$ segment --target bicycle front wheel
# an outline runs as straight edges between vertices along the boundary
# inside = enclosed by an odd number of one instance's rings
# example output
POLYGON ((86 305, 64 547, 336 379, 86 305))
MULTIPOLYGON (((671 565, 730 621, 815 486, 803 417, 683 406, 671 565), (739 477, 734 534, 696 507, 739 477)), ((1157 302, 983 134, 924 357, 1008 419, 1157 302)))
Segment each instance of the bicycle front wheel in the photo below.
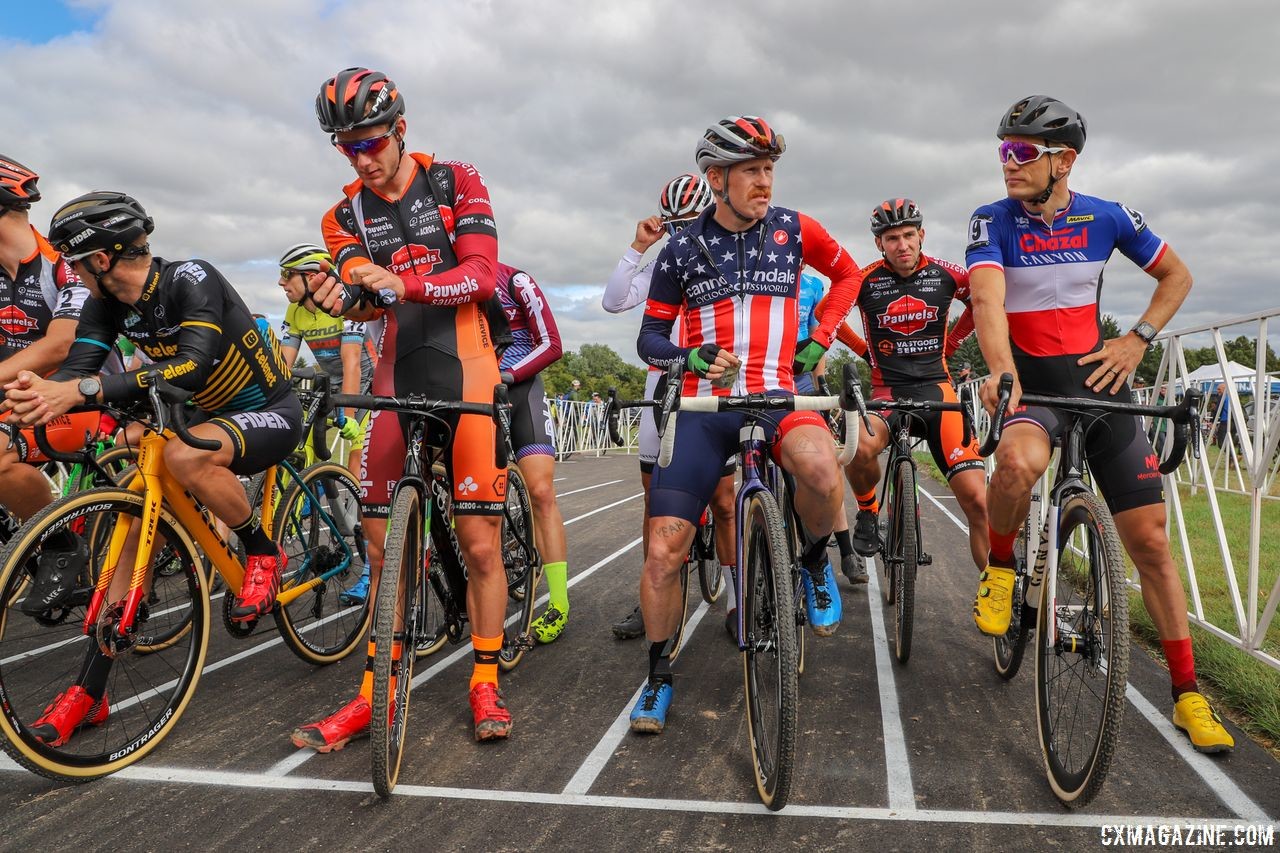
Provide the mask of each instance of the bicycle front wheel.
POLYGON ((290 478, 287 493, 279 502, 273 524, 274 539, 284 550, 288 561, 282 576, 281 597, 287 599, 274 610, 276 624, 286 645, 300 658, 314 664, 328 664, 343 659, 355 649, 364 636, 371 615, 367 597, 347 604, 342 596, 358 582, 365 564, 365 545, 361 522, 359 485, 345 467, 329 462, 308 467, 296 479, 290 478))
POLYGON ((918 502, 914 464, 909 459, 903 459, 898 463, 894 472, 894 494, 891 509, 890 527, 896 546, 889 552, 894 561, 895 658, 904 665, 910 656, 913 629, 915 588, 918 566, 919 545, 918 538, 918 502))
POLYGON ((526 484, 518 468, 513 465, 508 468, 507 492, 502 525, 501 548, 508 589, 503 645, 499 653, 499 666, 503 672, 515 669, 533 643, 530 633, 537 580, 541 573, 541 561, 534 543, 534 527, 531 502, 526 484))
POLYGON ((402 487, 395 493, 390 512, 383 565, 374 617, 374 677, 371 724, 370 728, 373 784, 379 796, 388 797, 397 783, 405 737, 414 657, 413 644, 418 628, 417 598, 419 576, 424 562, 424 516, 419 491, 402 487))
POLYGON ((198 571, 201 556, 194 542, 169 511, 162 509, 155 523, 154 555, 146 571, 149 588, 134 616, 133 628, 122 637, 119 631, 124 602, 105 602, 92 624, 85 614, 94 590, 81 582, 57 608, 33 611, 18 588, 33 588, 27 578, 57 551, 60 562, 76 566, 80 578, 99 577, 111 560, 121 565, 115 571, 127 572, 121 552, 128 530, 142 530, 143 497, 111 486, 76 493, 43 509, 21 528, 0 553, 0 696, 0 746, 22 766, 53 779, 81 782, 112 773, 141 760, 172 731, 196 688, 207 652, 209 615, 207 592, 198 571), (79 728, 68 733, 64 743, 53 733, 45 734, 35 725, 62 691, 95 681, 106 686, 79 728), (156 644, 155 636, 176 634, 168 645, 156 644), (165 552, 166 574, 155 562, 165 552))
POLYGON ((1041 590, 1036 642, 1036 707, 1041 748, 1050 784, 1056 796, 1067 805, 1079 808, 1092 800, 1105 780, 1122 723, 1129 656, 1127 594, 1125 590, 1123 554, 1111 515, 1093 492, 1076 492, 1062 502, 1060 512, 1057 577, 1052 591, 1046 581, 1041 590), (1049 620, 1054 619, 1053 647, 1049 647, 1049 620))
POLYGON ((746 508, 743 576, 745 584, 745 647, 743 657, 748 726, 757 791, 762 802, 773 811, 783 808, 788 800, 793 775, 798 713, 798 675, 790 560, 782 516, 772 494, 760 490, 749 497, 746 508))

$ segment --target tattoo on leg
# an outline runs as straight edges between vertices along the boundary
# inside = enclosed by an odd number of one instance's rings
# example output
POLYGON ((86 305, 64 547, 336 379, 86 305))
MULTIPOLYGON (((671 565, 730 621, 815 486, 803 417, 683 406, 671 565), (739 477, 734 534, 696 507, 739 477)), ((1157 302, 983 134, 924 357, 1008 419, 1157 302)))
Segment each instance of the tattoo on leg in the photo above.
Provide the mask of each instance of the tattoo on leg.
POLYGON ((677 520, 672 523, 658 528, 657 534, 664 538, 668 538, 679 535, 682 531, 688 527, 688 523, 682 520, 677 520))

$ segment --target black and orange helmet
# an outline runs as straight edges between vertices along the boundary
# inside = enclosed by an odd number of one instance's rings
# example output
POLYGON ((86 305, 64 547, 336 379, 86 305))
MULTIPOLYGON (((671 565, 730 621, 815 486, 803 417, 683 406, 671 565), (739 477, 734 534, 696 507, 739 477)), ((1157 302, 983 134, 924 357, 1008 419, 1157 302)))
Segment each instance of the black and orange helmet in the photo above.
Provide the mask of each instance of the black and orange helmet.
POLYGON ((886 231, 899 226, 907 225, 922 226, 923 220, 922 212, 916 203, 908 198, 892 198, 884 201, 874 208, 870 217, 870 229, 873 235, 878 237, 886 231))
POLYGON ((728 166, 738 162, 764 157, 777 161, 786 148, 783 136, 775 133, 764 119, 753 116, 731 116, 709 127, 698 143, 695 153, 695 162, 703 174, 712 166, 728 166))
POLYGON ((320 125, 326 132, 333 133, 391 123, 404 113, 404 101, 394 83, 383 74, 363 67, 353 67, 343 70, 323 84, 316 100, 316 112, 320 125))
POLYGON ((37 186, 39 175, 6 155, 0 154, 0 208, 13 209, 28 209, 31 203, 38 201, 41 196, 37 186))

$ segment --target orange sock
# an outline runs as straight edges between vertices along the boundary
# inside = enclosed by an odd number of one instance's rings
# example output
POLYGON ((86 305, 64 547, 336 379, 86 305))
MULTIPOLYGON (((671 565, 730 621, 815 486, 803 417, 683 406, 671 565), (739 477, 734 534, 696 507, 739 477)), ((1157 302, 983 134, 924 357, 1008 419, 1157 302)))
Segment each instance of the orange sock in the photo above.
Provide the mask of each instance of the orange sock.
POLYGON ((876 497, 876 490, 873 488, 870 492, 863 494, 857 494, 855 495, 859 509, 874 513, 878 513, 878 501, 876 497))
POLYGON ((374 676, 373 672, 375 648, 375 643, 371 639, 368 644, 366 665, 359 691, 359 695, 372 705, 373 685, 374 676))
POLYGON ((474 688, 477 684, 485 682, 497 684, 498 680, 497 676, 499 653, 502 647, 503 635, 499 633, 496 637, 486 638, 472 634, 474 665, 469 689, 474 688))

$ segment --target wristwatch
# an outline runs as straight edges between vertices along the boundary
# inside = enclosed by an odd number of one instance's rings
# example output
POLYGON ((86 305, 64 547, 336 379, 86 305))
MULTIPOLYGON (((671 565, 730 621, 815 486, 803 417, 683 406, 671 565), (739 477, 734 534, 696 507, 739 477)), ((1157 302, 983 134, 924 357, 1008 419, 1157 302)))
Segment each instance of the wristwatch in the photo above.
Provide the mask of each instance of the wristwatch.
POLYGON ((101 381, 95 376, 80 378, 77 388, 79 392, 84 398, 86 404, 92 404, 96 403, 96 398, 101 390, 101 381))
POLYGON ((1130 331, 1136 335, 1148 345, 1150 345, 1152 341, 1158 333, 1159 330, 1152 324, 1146 321, 1140 321, 1134 325, 1130 331))

